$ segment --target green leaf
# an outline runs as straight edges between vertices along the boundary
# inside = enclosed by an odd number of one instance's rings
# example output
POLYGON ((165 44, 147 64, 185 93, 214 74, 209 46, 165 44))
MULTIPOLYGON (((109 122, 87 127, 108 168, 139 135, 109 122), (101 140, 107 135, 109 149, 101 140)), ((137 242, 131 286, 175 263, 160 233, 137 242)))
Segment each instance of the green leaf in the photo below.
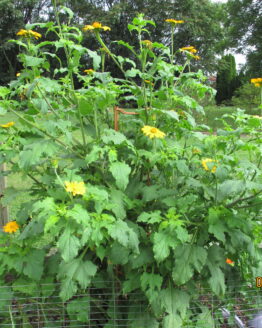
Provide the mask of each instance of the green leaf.
POLYGON ((63 13, 63 12, 67 13, 71 21, 72 17, 73 19, 74 13, 70 8, 64 6, 60 6, 60 12, 63 13))
POLYGON ((111 247, 108 255, 110 260, 113 264, 113 265, 118 264, 124 265, 125 264, 129 261, 129 255, 130 251, 126 248, 125 248, 118 243, 116 242, 114 242, 111 247))
POLYGON ((143 212, 138 216, 137 221, 138 222, 143 222, 149 224, 159 223, 164 219, 161 216, 161 212, 159 211, 154 211, 154 212, 147 213, 149 212, 143 212))
POLYGON ((72 322, 77 321, 84 322, 88 322, 89 318, 90 310, 90 298, 88 297, 76 297, 78 298, 74 299, 68 303, 67 304, 66 308, 69 316, 72 321, 72 322))
POLYGON ((169 256, 170 252, 170 247, 174 248, 173 249, 177 246, 178 242, 177 242, 176 238, 175 238, 164 231, 162 231, 154 233, 153 240, 154 244, 153 246, 154 256, 156 260, 156 261, 161 262, 167 258, 169 256))
POLYGON ((11 90, 10 92, 9 88, 1 86, 0 89, 0 98, 5 98, 9 93, 10 95, 11 90))
POLYGON ((197 320, 195 324, 195 327, 198 328, 215 328, 215 322, 212 316, 212 314, 209 308, 205 307, 203 309, 203 307, 201 308, 202 312, 201 313, 197 315, 197 320))
POLYGON ((0 116, 2 116, 6 115, 7 111, 4 107, 0 105, 0 116))
POLYGON ((112 206, 112 211, 115 215, 118 218, 122 220, 126 217, 126 213, 123 200, 124 194, 124 193, 119 190, 113 189, 111 190, 110 199, 110 203, 112 206))
POLYGON ((68 278, 64 280, 63 280, 61 284, 61 290, 59 294, 59 295, 64 302, 68 300, 74 296, 76 294, 77 290, 77 285, 72 279, 68 278))
POLYGON ((138 252, 138 247, 139 241, 136 233, 128 226, 126 222, 119 220, 113 224, 108 227, 108 232, 111 237, 125 247, 126 247, 133 249, 137 254, 138 252))
POLYGON ((45 59, 41 58, 30 56, 23 54, 23 57, 22 57, 24 61, 25 65, 25 66, 30 67, 34 67, 39 65, 43 63, 45 59))
POLYGON ((245 188, 245 184, 243 180, 227 180, 222 183, 218 185, 217 192, 217 199, 219 202, 228 198, 228 197, 232 197, 236 194, 241 193, 245 188))
POLYGON ((168 315, 164 317, 163 324, 163 328, 181 328, 182 326, 182 321, 179 315, 177 314, 168 314, 168 315))
POLYGON ((136 269, 142 267, 146 264, 152 263, 154 260, 153 253, 151 247, 143 247, 138 255, 131 255, 129 256, 129 260, 131 264, 132 269, 136 269))
POLYGON ((58 221, 59 221, 60 217, 55 215, 52 215, 48 217, 45 223, 44 232, 46 233, 50 231, 55 226, 58 221))
POLYGON ((190 171, 187 165, 186 166, 186 161, 184 160, 180 160, 176 161, 176 164, 178 171, 184 175, 189 175, 190 173, 190 171))
POLYGON ((33 296, 35 296, 37 293, 39 289, 39 287, 37 283, 31 279, 26 278, 24 277, 20 277, 12 283, 12 289, 17 292, 28 295, 33 296), (25 287, 26 285, 26 289, 25 287))
POLYGON ((73 235, 73 230, 72 232, 70 228, 66 228, 66 229, 62 235, 60 237, 57 244, 59 249, 60 249, 61 255, 65 262, 68 262, 77 256, 79 250, 81 245, 79 239, 73 235))
POLYGON ((97 54, 97 52, 91 50, 86 48, 86 50, 91 58, 93 59, 93 64, 94 70, 99 70, 101 62, 101 56, 97 54))
POLYGON ((161 288, 163 280, 163 278, 161 275, 157 274, 149 273, 145 272, 141 275, 140 279, 141 285, 142 290, 145 291, 148 289, 155 290, 155 289, 159 291, 161 288))
POLYGON ((173 110, 168 110, 170 111, 165 110, 161 110, 161 112, 174 119, 177 121, 179 121, 179 116, 177 112, 173 110))
POLYGON ((24 266, 23 273, 30 278, 34 280, 40 280, 41 276, 42 276, 44 267, 43 268, 45 253, 45 251, 41 250, 33 250, 28 253, 24 259, 24 266))
POLYGON ((137 75, 141 77, 142 74, 140 70, 134 68, 130 68, 132 69, 126 71, 125 75, 128 79, 128 77, 133 77, 137 76, 137 75))
POLYGON ((0 305, 0 309, 1 313, 2 311, 4 312, 11 304, 13 296, 13 294, 12 290, 10 286, 3 286, 5 285, 4 281, 0 281, 1 287, 1 292, 0 305))
POLYGON ((97 270, 97 266, 92 263, 91 261, 87 260, 82 260, 81 258, 77 258, 67 263, 62 263, 60 267, 59 276, 64 276, 70 279, 74 280, 78 282, 82 288, 86 288, 90 283, 91 279, 95 274, 97 270))
POLYGON ((82 97, 78 99, 78 109, 82 115, 90 115, 94 110, 94 105, 91 99, 82 97))
POLYGON ((116 181, 116 183, 117 187, 124 191, 126 188, 129 181, 129 175, 131 171, 131 168, 126 163, 122 162, 114 162, 113 164, 112 162, 109 168, 109 169, 116 181))
POLYGON ((28 169, 30 166, 38 164, 42 156, 46 157, 52 155, 57 151, 58 147, 53 141, 43 139, 39 139, 38 141, 25 146, 23 151, 20 152, 19 157, 19 164, 20 168, 24 169, 28 169))
POLYGON ((209 264, 208 263, 208 267, 211 273, 211 277, 208 281, 212 291, 218 296, 220 296, 224 295, 226 289, 225 282, 225 276, 221 269, 217 266, 216 266, 209 264))
POLYGON ((90 221, 90 217, 86 209, 83 208, 82 205, 78 204, 75 204, 73 208, 67 211, 66 216, 69 218, 71 218, 76 222, 82 225, 84 229, 85 226, 89 226, 90 221))
POLYGON ((174 270, 173 268, 172 276, 176 284, 181 285, 185 283, 190 280, 190 279, 194 274, 194 270, 200 272, 206 261, 207 255, 207 251, 202 247, 195 245, 189 245, 178 245, 174 251, 175 265, 174 270))
POLYGON ((161 303, 163 307, 167 313, 172 314, 178 313, 180 314, 182 318, 184 318, 189 307, 190 295, 184 291, 182 290, 176 289, 172 287, 168 287, 168 288, 161 291, 161 296, 160 294, 161 302, 161 303))
POLYGON ((104 131, 102 137, 101 137, 104 143, 109 144, 111 142, 116 145, 118 145, 126 141, 127 141, 127 139, 124 134, 121 133, 112 129, 107 129, 105 130, 104 131))

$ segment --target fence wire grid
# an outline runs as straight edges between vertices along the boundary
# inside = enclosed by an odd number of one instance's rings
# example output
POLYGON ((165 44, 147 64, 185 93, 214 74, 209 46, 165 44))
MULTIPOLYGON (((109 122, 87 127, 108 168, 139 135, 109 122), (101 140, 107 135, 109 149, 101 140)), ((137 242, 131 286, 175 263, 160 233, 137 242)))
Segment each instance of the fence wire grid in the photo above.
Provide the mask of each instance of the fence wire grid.
MULTIPOLYGON (((67 302, 62 302, 59 293, 59 284, 42 284, 37 286, 37 290, 30 285, 4 286, 0 286, 0 328, 6 328, 81 328, 152 328, 173 328, 166 321, 167 312, 158 317, 154 317, 151 307, 142 293, 134 292, 124 295, 119 294, 113 281, 101 282, 101 288, 91 286, 86 291, 75 296, 67 302)), ((255 314, 262 309, 262 290, 253 284, 247 283, 234 283, 234 288, 229 288, 223 299, 219 299, 207 288, 200 288, 198 295, 189 307, 185 316, 182 320, 182 327, 193 328, 208 328, 249 327, 248 323, 255 314), (239 326, 236 321, 235 314, 240 321, 239 326)))

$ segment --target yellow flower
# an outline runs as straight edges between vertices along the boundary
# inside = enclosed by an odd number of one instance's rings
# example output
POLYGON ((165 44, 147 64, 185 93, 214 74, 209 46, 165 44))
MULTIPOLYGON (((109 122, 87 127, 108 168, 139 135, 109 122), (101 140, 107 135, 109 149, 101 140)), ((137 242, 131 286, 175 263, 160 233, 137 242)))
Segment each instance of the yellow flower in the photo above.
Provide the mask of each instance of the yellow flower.
POLYGON ((83 29, 83 31, 96 30, 101 30, 101 29, 105 31, 110 31, 111 29, 111 28, 107 26, 103 26, 101 23, 97 22, 93 22, 92 25, 85 25, 83 29))
POLYGON ((187 51, 191 53, 192 54, 197 52, 197 51, 194 46, 187 46, 189 47, 184 47, 180 48, 180 51, 187 51))
POLYGON ((16 72, 16 77, 18 77, 22 74, 18 72, 17 74, 16 72))
POLYGON ((152 49, 153 45, 152 47, 152 42, 149 40, 142 40, 142 44, 146 45, 144 46, 150 49, 152 49))
POLYGON ((252 80, 251 78, 251 83, 252 83, 257 87, 258 87, 262 86, 262 78, 253 78, 252 80))
POLYGON ((87 69, 83 71, 85 72, 85 73, 89 75, 93 74, 95 71, 92 69, 87 69))
POLYGON ((31 30, 20 29, 18 33, 17 31, 17 35, 19 36, 26 37, 35 37, 33 38, 38 39, 42 37, 43 36, 39 33, 31 30))
POLYGON ((38 40, 38 39, 42 37, 43 36, 39 33, 31 30, 29 30, 29 35, 34 37, 34 38, 38 40))
POLYGON ((16 232, 19 228, 19 226, 16 221, 10 221, 12 222, 8 222, 3 228, 3 231, 7 233, 12 233, 16 232))
POLYGON ((203 159, 201 162, 203 167, 206 171, 212 171, 210 172, 215 173, 217 168, 218 167, 214 164, 212 163, 214 163, 218 161, 208 158, 207 159, 203 159), (212 164, 213 164, 211 169, 210 165, 211 167, 211 165, 212 164), (210 163, 208 166, 207 163, 210 163))
POLYGON ((153 86, 154 84, 149 80, 144 80, 145 83, 150 85, 153 86))
POLYGON ((18 36, 27 36, 27 30, 23 29, 20 29, 17 33, 18 36))
POLYGON ((200 60, 202 58, 200 56, 196 55, 192 55, 193 58, 197 60, 200 60))
POLYGON ((145 135, 149 137, 150 139, 155 138, 164 138, 165 135, 167 135, 158 129, 154 127, 150 126, 146 126, 148 125, 145 126, 141 129, 144 134, 145 135))
POLYGON ((166 19, 165 21, 172 24, 180 24, 184 23, 184 20, 180 20, 170 19, 166 19))
POLYGON ((86 189, 83 181, 79 182, 71 182, 65 181, 66 190, 67 192, 71 192, 73 195, 74 196, 79 195, 83 195, 85 193, 86 189))
POLYGON ((15 123, 12 121, 13 122, 9 122, 5 124, 0 125, 1 127, 6 128, 12 127, 15 123))

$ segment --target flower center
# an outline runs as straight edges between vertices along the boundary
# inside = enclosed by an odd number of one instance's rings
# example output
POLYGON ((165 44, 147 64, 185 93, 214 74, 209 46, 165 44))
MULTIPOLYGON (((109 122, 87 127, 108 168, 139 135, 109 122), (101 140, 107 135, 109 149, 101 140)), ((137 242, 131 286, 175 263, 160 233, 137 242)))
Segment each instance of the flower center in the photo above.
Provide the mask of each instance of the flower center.
POLYGON ((150 132, 152 133, 156 133, 157 131, 158 130, 154 127, 152 128, 151 128, 150 132))

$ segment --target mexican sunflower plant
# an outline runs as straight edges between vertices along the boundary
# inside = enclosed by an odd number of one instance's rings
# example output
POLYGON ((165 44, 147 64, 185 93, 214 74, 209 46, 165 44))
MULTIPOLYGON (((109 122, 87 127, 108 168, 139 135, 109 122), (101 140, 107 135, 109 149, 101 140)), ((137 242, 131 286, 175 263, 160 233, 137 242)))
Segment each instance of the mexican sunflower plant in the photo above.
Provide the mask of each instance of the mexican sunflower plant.
MULTIPOLYGON (((45 302, 56 293, 67 304, 68 316, 79 322, 88 324, 90 317, 83 308, 75 306, 83 294, 96 307, 96 297, 91 291, 97 289, 105 300, 113 302, 106 292, 113 280, 116 289, 117 322, 128 316, 120 310, 123 299, 129 299, 128 318, 132 322, 147 320, 147 327, 182 327, 193 316, 201 316, 207 309, 195 307, 194 313, 186 311, 194 304, 198 287, 210 287, 216 297, 223 297, 227 287, 226 279, 254 279, 262 252, 257 245, 261 242, 261 225, 258 221, 262 201, 261 146, 261 120, 239 111, 231 116, 238 126, 236 130, 227 124, 214 135, 208 126, 198 126, 194 119, 195 113, 204 114, 204 109, 197 101, 207 93, 214 94, 214 90, 205 84, 205 77, 201 71, 193 72, 189 68, 194 60, 194 46, 184 47, 185 59, 183 66, 175 61, 178 50, 173 42, 171 48, 154 40, 148 40, 148 25, 155 26, 154 22, 139 14, 128 27, 129 31, 137 35, 139 43, 138 49, 126 42, 117 41, 118 46, 129 48, 133 59, 117 56, 104 41, 104 35, 112 29, 102 22, 86 22, 82 29, 67 24, 43 23, 29 25, 11 42, 22 44, 19 60, 23 66, 18 77, 7 87, 0 87, 0 114, 11 113, 16 117, 15 124, 1 120, 0 131, 0 163, 8 163, 8 174, 23 174, 30 197, 23 202, 12 219, 0 233, 0 281, 9 286, 9 293, 3 306, 10 306, 15 286, 30 284, 30 288, 18 291, 27 295, 37 292, 45 302), (136 301, 132 296, 138 292, 143 300, 143 310, 136 319, 131 313, 136 301), (56 34, 57 40, 44 42, 30 28, 56 34), (82 40, 91 36, 103 51, 97 52, 83 46, 82 40), (112 60, 122 77, 115 78, 113 73, 106 71, 106 60, 112 60), (53 72, 49 70, 50 52, 59 65, 53 72), (121 109, 122 100, 132 101, 134 109, 121 109), (48 293, 38 286, 46 283, 53 284, 48 293), (60 52, 66 53, 67 63, 63 64, 59 57, 60 52)), ((22 193, 18 186, 6 188, 0 202, 9 206, 15 197, 22 193)), ((182 28, 188 23, 179 18, 166 21, 174 35, 176 27, 182 28)), ((112 323, 112 317, 97 307, 96 311, 101 312, 100 326, 112 323)), ((62 7, 63 13, 68 15, 70 21, 74 15, 70 9, 62 7)), ((57 7, 56 18, 61 15, 57 7)))

